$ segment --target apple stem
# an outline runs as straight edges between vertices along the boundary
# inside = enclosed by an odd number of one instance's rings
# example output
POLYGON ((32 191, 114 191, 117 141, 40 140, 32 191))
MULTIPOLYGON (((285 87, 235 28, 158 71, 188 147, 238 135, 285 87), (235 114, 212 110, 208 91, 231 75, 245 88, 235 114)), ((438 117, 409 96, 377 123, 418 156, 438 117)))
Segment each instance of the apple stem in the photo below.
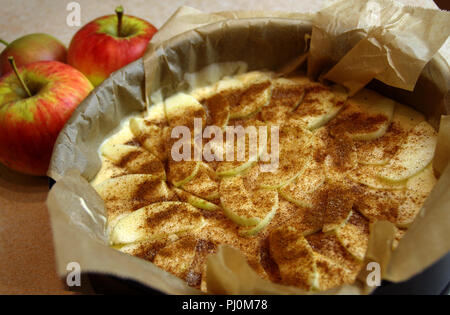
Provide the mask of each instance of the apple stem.
POLYGON ((17 67, 15 63, 14 57, 10 56, 9 55, 8 60, 19 81, 22 86, 22 87, 26 92, 29 97, 32 97, 32 95, 30 91, 20 75, 18 71, 17 67))
POLYGON ((124 10, 122 6, 118 6, 115 11, 118 18, 117 31, 118 38, 119 37, 121 37, 122 23, 123 18, 124 10))
POLYGON ((6 46, 7 46, 10 44, 4 40, 0 38, 0 43, 1 43, 6 46))

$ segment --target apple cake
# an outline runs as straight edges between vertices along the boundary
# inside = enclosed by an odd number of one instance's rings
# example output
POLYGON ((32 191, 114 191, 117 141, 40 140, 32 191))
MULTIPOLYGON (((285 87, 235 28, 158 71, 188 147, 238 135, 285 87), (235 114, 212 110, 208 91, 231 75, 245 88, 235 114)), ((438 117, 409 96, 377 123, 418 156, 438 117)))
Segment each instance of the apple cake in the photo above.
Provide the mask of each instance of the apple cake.
POLYGON ((206 291, 206 258, 224 244, 240 250, 250 265, 261 277, 280 284, 295 286, 310 291, 326 290, 344 284, 354 283, 364 264, 372 222, 385 219, 396 225, 397 234, 393 249, 410 225, 436 182, 432 164, 437 134, 421 113, 366 88, 350 98, 341 86, 314 82, 299 74, 280 78, 269 72, 249 72, 222 79, 213 85, 175 95, 149 107, 145 112, 127 119, 100 147, 102 166, 92 184, 105 203, 110 244, 119 251, 145 259, 185 281, 191 286, 206 291), (258 142, 256 148, 250 144, 252 132, 232 134, 234 141, 211 141, 213 134, 223 140, 230 127, 257 130, 258 142), (190 159, 174 155, 174 147, 190 152, 190 159), (194 131, 180 144, 180 131, 194 131), (260 137, 265 129, 266 141, 260 137), (212 155, 204 154, 207 147, 212 155))

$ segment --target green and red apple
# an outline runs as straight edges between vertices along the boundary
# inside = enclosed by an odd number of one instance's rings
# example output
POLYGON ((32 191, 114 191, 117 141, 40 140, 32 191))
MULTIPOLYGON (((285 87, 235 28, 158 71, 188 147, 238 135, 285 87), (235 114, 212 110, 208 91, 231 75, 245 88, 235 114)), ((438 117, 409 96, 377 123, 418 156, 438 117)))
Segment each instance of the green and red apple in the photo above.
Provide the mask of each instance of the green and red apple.
POLYGON ((116 15, 112 15, 101 17, 89 23, 76 33, 70 44, 68 52, 68 63, 83 73, 91 82, 96 87, 105 80, 111 73, 140 58, 144 53, 149 42, 157 30, 154 26, 146 21, 136 17, 128 15, 123 15, 123 9, 120 7, 116 9, 116 15))
POLYGON ((67 49, 62 43, 55 38, 47 34, 39 33, 34 34, 30 34, 17 39, 10 43, 8 43, 0 39, 0 42, 7 46, 0 55, 0 76, 12 71, 8 58, 10 56, 14 57, 17 66, 21 67, 34 62, 41 61, 59 61, 65 63, 67 55, 67 49))
POLYGON ((56 61, 44 61, 33 63, 17 69, 13 58, 9 59, 14 71, 7 74, 0 78, 0 162, 12 169, 26 174, 42 176, 46 175, 55 141, 62 128, 80 102, 89 94, 93 87, 86 77, 77 70, 70 66, 56 61))

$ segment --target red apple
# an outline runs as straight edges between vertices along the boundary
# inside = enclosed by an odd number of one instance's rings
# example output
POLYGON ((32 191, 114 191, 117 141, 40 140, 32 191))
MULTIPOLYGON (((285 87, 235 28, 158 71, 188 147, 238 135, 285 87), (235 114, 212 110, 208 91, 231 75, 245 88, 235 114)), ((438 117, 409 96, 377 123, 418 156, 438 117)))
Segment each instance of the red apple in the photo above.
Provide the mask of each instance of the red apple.
POLYGON ((120 7, 116 9, 116 15, 105 16, 97 19, 89 23, 76 33, 70 44, 68 52, 68 63, 82 72, 91 82, 94 86, 98 86, 102 82, 113 72, 119 69, 141 57, 144 53, 149 42, 157 30, 154 26, 146 21, 136 17, 127 15, 123 15, 123 9, 120 7))
POLYGON ((18 67, 21 67, 33 62, 42 61, 55 61, 66 62, 67 48, 55 38, 46 34, 38 33, 36 34, 30 34, 15 40, 9 44, 0 38, 0 42, 7 46, 0 55, 0 76, 4 75, 12 70, 8 60, 8 56, 13 56, 18 67))
POLYGON ((60 131, 75 109, 94 87, 79 71, 68 65, 55 61, 45 61, 29 64, 17 70, 14 64, 14 60, 12 57, 10 61, 13 66, 14 72, 9 73, 0 78, 0 162, 14 170, 27 174, 40 176, 46 174, 55 141, 60 131))

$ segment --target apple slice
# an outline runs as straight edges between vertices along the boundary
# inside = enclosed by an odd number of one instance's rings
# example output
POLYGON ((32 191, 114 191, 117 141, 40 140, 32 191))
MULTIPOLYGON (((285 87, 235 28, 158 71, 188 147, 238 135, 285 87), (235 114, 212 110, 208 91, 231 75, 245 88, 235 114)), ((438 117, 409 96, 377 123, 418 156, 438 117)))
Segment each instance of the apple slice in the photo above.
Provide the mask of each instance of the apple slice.
POLYGON ((314 144, 311 140, 313 136, 311 132, 294 124, 284 124, 280 131, 279 138, 279 165, 273 172, 261 172, 258 179, 260 187, 268 189, 277 189, 293 181, 301 173, 314 150, 314 144))
POLYGON ((107 180, 98 185, 94 186, 94 188, 103 200, 105 204, 106 212, 108 219, 108 225, 113 226, 118 218, 140 208, 155 202, 174 200, 176 197, 169 189, 164 181, 154 175, 144 174, 129 174, 107 180))
POLYGON ((217 92, 227 100, 230 108, 230 119, 238 119, 247 118, 260 111, 263 106, 267 106, 269 104, 271 95, 271 87, 270 76, 264 73, 258 72, 250 72, 245 74, 239 75, 232 78, 222 80, 218 83, 217 92))
POLYGON ((163 248, 178 238, 178 237, 174 236, 171 240, 168 236, 157 240, 144 240, 132 243, 126 244, 122 244, 112 245, 112 247, 126 254, 138 257, 144 259, 148 261, 153 261, 156 254, 163 248))
POLYGON ((167 160, 168 155, 168 151, 167 144, 170 138, 170 129, 168 126, 156 124, 152 122, 139 117, 135 117, 130 119, 129 125, 131 130, 133 134, 141 145, 150 152, 157 156, 161 161, 167 160))
MULTIPOLYGON (((254 227, 263 222, 264 226, 259 226, 257 230, 260 230, 269 223, 273 215, 272 213, 278 209, 278 192, 273 190, 266 190, 248 186, 254 186, 248 183, 248 178, 239 174, 238 176, 222 178, 219 185, 220 201, 225 215, 238 225, 246 227, 254 227)), ((255 170, 259 167, 254 167, 255 170)))
POLYGON ((437 134, 433 127, 424 121, 415 126, 409 133, 406 139, 392 158, 382 169, 379 174, 380 177, 387 180, 397 182, 407 179, 424 169, 433 159, 437 140, 437 134))
POLYGON ((320 232, 318 233, 311 234, 305 237, 314 252, 316 260, 318 279, 316 288, 322 290, 328 289, 337 285, 354 283, 355 280, 364 263, 352 256, 343 246, 335 233, 326 233, 320 232), (334 271, 333 272, 329 272, 327 267, 334 271))
POLYGON ((335 230, 336 235, 342 246, 354 257, 360 261, 363 261, 368 247, 369 239, 369 223, 367 219, 356 211, 352 211, 352 213, 348 221, 344 225, 339 228, 335 230))
POLYGON ((310 83, 306 86, 304 98, 301 103, 295 111, 290 115, 289 119, 295 120, 299 121, 305 125, 307 129, 312 130, 316 129, 326 124, 338 114, 345 104, 347 97, 347 93, 343 87, 336 85, 329 87, 319 83, 310 83))
POLYGON ((426 199, 437 182, 431 162, 425 169, 407 180, 406 185, 405 202, 400 205, 396 225, 402 228, 406 228, 410 226, 419 212, 426 199))
POLYGON ((334 181, 340 181, 343 176, 347 173, 353 170, 358 166, 356 148, 353 139, 347 134, 340 134, 333 138, 329 138, 324 142, 326 146, 325 152, 327 153, 324 162, 326 174, 327 178, 334 181))
POLYGON ((219 188, 219 180, 214 170, 207 164, 201 161, 197 172, 193 178, 181 186, 184 190, 207 200, 217 200, 219 197, 218 186, 219 188))
POLYGON ((341 183, 336 184, 330 183, 324 188, 326 191, 326 199, 323 200, 323 205, 325 213, 324 216, 324 224, 322 230, 324 232, 329 232, 337 229, 345 225, 352 214, 352 208, 356 197, 354 193, 351 188, 346 186, 341 183))
POLYGON ((315 191, 325 182, 325 173, 323 167, 318 163, 315 160, 311 159, 296 179, 290 183, 280 188, 279 192, 285 199, 301 207, 312 208, 314 204, 313 200, 315 191))
POLYGON ((269 236, 269 245, 270 255, 277 265, 279 269, 282 284, 296 286, 308 291, 316 285, 318 276, 315 255, 313 250, 303 235, 292 226, 283 226, 272 231, 269 236))
POLYGON ((242 127, 245 131, 247 127, 253 127, 256 129, 256 133, 254 134, 257 146, 254 148, 250 147, 251 132, 247 133, 235 133, 234 140, 232 143, 228 141, 226 135, 224 134, 223 138, 225 142, 222 147, 223 157, 223 161, 217 162, 216 175, 219 177, 225 177, 238 175, 247 170, 257 163, 258 159, 267 147, 268 144, 264 142, 262 143, 259 142, 259 126, 265 126, 262 122, 254 118, 243 120, 232 120, 230 127, 242 127), (232 160, 228 161, 226 157, 227 152, 231 152, 231 149, 234 153, 232 160), (245 151, 238 147, 241 142, 245 144, 245 151), (243 161, 240 156, 240 155, 243 151, 243 161))
POLYGON ((349 134, 354 140, 369 140, 376 139, 384 135, 388 128, 392 120, 394 113, 395 102, 394 101, 368 89, 363 89, 355 95, 347 100, 348 105, 346 109, 340 114, 335 123, 332 130, 333 135, 345 132, 349 134))
POLYGON ((187 203, 181 202, 175 202, 164 202, 154 203, 135 211, 120 219, 114 227, 110 236, 110 240, 112 244, 126 244, 146 240, 156 240, 168 237, 172 235, 181 236, 201 228, 204 224, 204 219, 199 210, 187 203))
POLYGON ((185 279, 194 261, 196 254, 197 241, 194 237, 190 236, 186 236, 168 244, 157 252, 153 260, 154 264, 164 270, 182 279, 185 279))
POLYGON ((365 185, 371 188, 380 189, 404 189, 406 186, 406 181, 395 182, 389 181, 384 180, 378 176, 383 167, 384 166, 378 165, 363 165, 359 164, 356 168, 349 172, 350 178, 354 181, 365 185))
POLYGON ((409 107, 398 103, 395 103, 394 115, 391 124, 386 132, 383 136, 376 139, 359 141, 355 142, 358 156, 358 162, 363 164, 372 165, 386 165, 398 149, 398 143, 403 142, 410 130, 419 123, 425 120, 424 115, 409 107))
POLYGON ((168 120, 171 127, 182 126, 186 126, 193 130, 194 127, 194 118, 198 118, 202 120, 202 126, 204 126, 206 121, 206 112, 202 105, 192 96, 184 93, 178 93, 166 99, 164 103, 166 115, 168 120))
POLYGON ((405 190, 379 189, 375 189, 362 186, 359 193, 356 195, 354 207, 371 222, 382 220, 387 220, 395 224, 397 220, 400 205, 402 205, 405 201, 405 190))
POLYGON ((206 124, 213 126, 218 126, 223 129, 227 125, 230 118, 230 104, 229 99, 225 97, 221 94, 214 94, 200 101, 202 105, 206 108, 207 117, 206 124))
POLYGON ((187 183, 195 177, 199 171, 201 166, 201 162, 197 161, 182 161, 178 162, 170 160, 168 163, 168 180, 176 187, 181 187, 187 183))
POLYGON ((163 163, 153 154, 139 147, 127 145, 115 144, 117 145, 106 145, 101 148, 102 155, 109 159, 117 166, 127 170, 129 174, 151 174, 165 181, 166 176, 163 163))
POLYGON ((262 108, 261 115, 262 118, 266 123, 274 125, 282 125, 286 120, 289 114, 297 108, 303 99, 305 92, 304 86, 296 81, 285 78, 279 78, 272 80, 272 93, 269 105, 262 108))
POLYGON ((216 211, 221 210, 221 207, 211 202, 196 196, 190 193, 178 188, 173 188, 174 191, 177 195, 181 201, 186 202, 198 208, 209 211, 216 211))

